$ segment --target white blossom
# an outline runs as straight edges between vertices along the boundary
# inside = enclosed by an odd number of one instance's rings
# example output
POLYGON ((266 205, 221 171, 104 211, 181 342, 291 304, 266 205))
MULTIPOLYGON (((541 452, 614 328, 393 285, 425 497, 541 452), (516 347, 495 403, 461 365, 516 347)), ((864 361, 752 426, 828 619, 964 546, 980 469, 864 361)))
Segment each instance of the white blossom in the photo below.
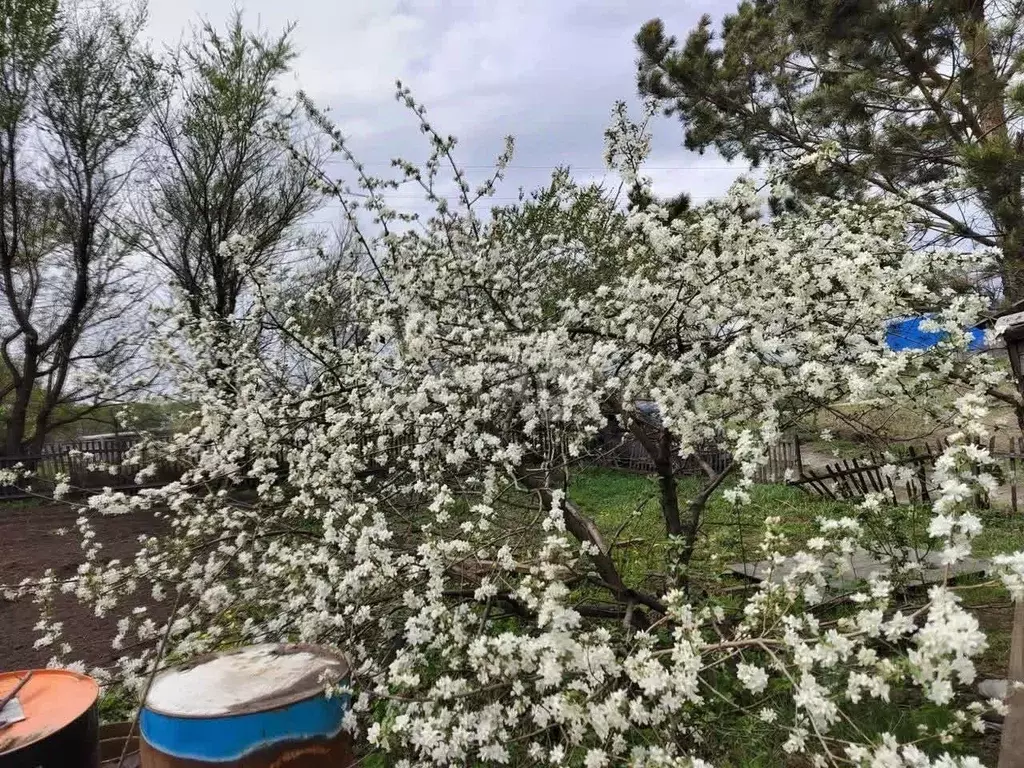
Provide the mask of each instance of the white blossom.
MULTIPOLYGON (((397 96, 411 108, 435 150, 426 166, 398 165, 437 207, 433 216, 406 227, 381 194, 388 183, 365 178, 352 222, 362 244, 362 264, 334 269, 298 298, 265 274, 253 274, 253 305, 227 321, 176 317, 159 353, 175 373, 181 401, 195 404, 182 433, 146 446, 187 468, 178 481, 131 496, 107 490, 91 498, 77 526, 86 559, 69 589, 100 612, 118 616, 116 643, 133 647, 116 669, 130 690, 141 693, 163 636, 177 659, 235 644, 285 639, 333 644, 349 656, 356 705, 345 726, 400 765, 515 764, 706 767, 705 708, 734 718, 741 707, 780 734, 784 752, 835 765, 828 735, 859 700, 886 703, 896 685, 916 685, 931 702, 958 712, 986 637, 946 584, 932 588, 925 607, 911 615, 897 609, 893 574, 874 576, 858 587, 850 614, 830 624, 807 609, 828 594, 831 578, 866 535, 853 515, 826 517, 803 547, 789 541, 779 518, 768 517, 758 556, 787 577, 766 580, 733 612, 689 594, 673 560, 656 588, 619 569, 611 536, 578 508, 569 478, 614 407, 623 419, 641 402, 651 402, 683 459, 710 442, 732 456, 735 474, 714 493, 734 504, 750 504, 752 483, 783 430, 813 405, 859 401, 898 403, 929 393, 937 378, 954 378, 967 390, 949 413, 959 429, 936 464, 937 496, 930 531, 951 563, 966 557, 982 523, 968 505, 995 480, 981 442, 992 361, 967 355, 964 334, 954 334, 927 353, 891 351, 885 344, 886 323, 925 302, 942 307, 935 321, 941 328, 960 328, 983 310, 978 298, 951 296, 940 287, 976 255, 909 247, 901 204, 885 197, 857 204, 810 199, 797 210, 766 217, 754 180, 740 180, 726 196, 672 222, 658 208, 628 211, 609 192, 578 185, 564 171, 534 197, 481 218, 461 170, 451 172, 462 205, 441 198, 441 167, 453 149, 403 87, 397 96), (170 533, 144 535, 134 559, 105 562, 90 519, 95 514, 162 514, 170 533), (133 610, 150 592, 175 614, 166 625, 133 610), (341 307, 347 319, 328 328, 315 322, 341 307)), ((845 753, 863 766, 969 766, 969 760, 945 756, 930 763, 915 746, 872 731, 845 753)), ((608 159, 629 183, 644 184, 642 162, 650 137, 619 108, 608 136, 608 159)), ((1024 554, 995 558, 1015 599, 1024 595, 1024 554)), ((243 268, 252 245, 243 232, 222 246, 243 268)), ((45 601, 59 589, 52 575, 20 589, 45 601)), ((38 643, 58 647, 62 628, 44 615, 38 643)), ((890 500, 877 493, 856 514, 884 514, 890 500)), ((671 534, 667 557, 681 557, 686 536, 671 534)))

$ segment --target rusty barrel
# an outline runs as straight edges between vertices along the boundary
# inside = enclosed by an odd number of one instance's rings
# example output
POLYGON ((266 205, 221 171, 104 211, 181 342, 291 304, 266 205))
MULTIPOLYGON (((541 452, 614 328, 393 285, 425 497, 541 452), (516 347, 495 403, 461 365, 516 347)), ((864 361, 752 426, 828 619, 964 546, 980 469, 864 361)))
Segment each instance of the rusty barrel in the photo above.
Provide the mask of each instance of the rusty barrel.
POLYGON ((140 715, 142 768, 199 768, 205 766, 252 768, 344 768, 354 764, 349 735, 341 726, 350 703, 347 694, 328 695, 326 687, 348 680, 348 665, 341 655, 319 646, 264 644, 206 656, 156 675, 140 715))
MULTIPOLYGON (((4 711, 5 715, 17 708, 22 719, 0 728, 0 765, 4 768, 97 768, 100 763, 98 727, 98 708, 99 686, 92 678, 67 670, 33 670, 32 676, 4 711)), ((26 676, 27 671, 0 673, 0 701, 26 676)))

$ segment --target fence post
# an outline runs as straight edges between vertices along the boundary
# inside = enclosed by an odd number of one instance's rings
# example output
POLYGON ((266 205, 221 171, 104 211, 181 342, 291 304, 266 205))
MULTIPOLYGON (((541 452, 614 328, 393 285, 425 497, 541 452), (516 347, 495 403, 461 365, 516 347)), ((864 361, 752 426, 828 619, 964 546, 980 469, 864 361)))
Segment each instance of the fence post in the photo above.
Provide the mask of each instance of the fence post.
MULTIPOLYGON (((998 768, 1024 768, 1024 689, 1015 690, 1009 688, 1006 702, 1009 709, 1004 721, 998 768)), ((1007 679, 1010 687, 1017 682, 1024 682, 1024 602, 1018 602, 1014 609, 1014 619, 1011 634, 1011 646, 1007 679)))
POLYGON ((1009 482, 1010 488, 1011 510, 1015 515, 1017 511, 1017 474, 1016 451, 1016 440, 1012 437, 1008 438, 1009 448, 1008 452, 1009 468, 1009 482))

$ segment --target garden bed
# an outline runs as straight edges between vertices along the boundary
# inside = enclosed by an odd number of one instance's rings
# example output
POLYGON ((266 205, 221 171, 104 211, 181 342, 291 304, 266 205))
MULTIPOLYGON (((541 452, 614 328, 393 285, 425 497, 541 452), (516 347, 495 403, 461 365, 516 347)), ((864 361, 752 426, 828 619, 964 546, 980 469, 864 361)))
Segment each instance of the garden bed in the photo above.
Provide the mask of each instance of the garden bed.
MULTIPOLYGON (((0 504, 0 584, 15 584, 27 577, 39 577, 50 567, 58 578, 72 577, 83 558, 75 525, 79 510, 68 505, 46 505, 27 502, 0 504), (69 531, 65 536, 58 533, 62 529, 69 531)), ((54 653, 52 648, 32 648, 39 634, 32 629, 38 620, 38 608, 27 599, 10 602, 0 598, 0 670, 13 670, 45 666, 54 653)), ((89 607, 81 605, 71 596, 60 596, 56 603, 57 618, 64 622, 65 633, 73 645, 72 659, 84 661, 89 666, 107 666, 119 654, 110 647, 115 634, 116 617, 97 618, 89 607)), ((155 532, 166 524, 147 514, 130 514, 117 516, 94 516, 97 538, 104 544, 103 555, 105 559, 130 557, 137 551, 139 534, 155 532)))

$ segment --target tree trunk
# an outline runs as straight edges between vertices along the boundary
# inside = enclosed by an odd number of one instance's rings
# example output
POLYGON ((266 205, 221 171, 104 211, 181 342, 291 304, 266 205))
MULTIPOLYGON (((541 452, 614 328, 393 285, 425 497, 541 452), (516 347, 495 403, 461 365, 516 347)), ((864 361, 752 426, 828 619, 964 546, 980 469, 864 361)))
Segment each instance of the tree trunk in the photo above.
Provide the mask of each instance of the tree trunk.
POLYGON ((984 160, 975 167, 968 163, 968 172, 976 174, 974 183, 987 210, 997 228, 1001 252, 999 271, 1004 302, 1010 305, 1024 299, 1024 195, 1022 191, 1022 170, 1024 158, 1021 136, 1010 137, 1005 105, 1006 87, 996 68, 985 13, 985 0, 961 0, 962 21, 958 25, 963 42, 965 57, 972 63, 973 74, 969 81, 972 87, 964 95, 970 108, 966 110, 970 129, 979 145, 985 149, 984 160))
POLYGON ((1024 300, 1024 222, 1011 228, 1004 228, 1000 269, 1004 303, 1009 307, 1024 300))
POLYGON ((23 395, 22 388, 19 387, 15 394, 15 400, 10 409, 6 418, 5 431, 5 441, 4 452, 7 457, 15 457, 23 455, 22 446, 25 434, 28 405, 27 399, 23 395))
MULTIPOLYGON (((1007 701, 1009 710, 1004 721, 998 768, 1024 768, 1024 689, 1014 691, 1010 689, 1007 701)), ((1015 605, 1013 623, 1011 633, 1011 646, 1006 679, 1011 687, 1016 682, 1024 683, 1024 602, 1019 602, 1015 605)), ((1014 409, 1019 427, 1024 433, 1024 408, 1018 403, 1014 409)), ((1024 395, 1024 380, 1016 378, 1015 382, 1018 392, 1024 395)), ((1013 352, 1012 348, 1007 350, 1012 358, 1013 352)), ((1011 360, 1011 368, 1016 369, 1011 360)))
POLYGON ((31 438, 27 441, 22 441, 26 451, 29 455, 37 456, 42 454, 48 433, 49 417, 36 419, 36 426, 31 438))
POLYGON ((25 449, 25 441, 29 410, 36 380, 37 364, 35 353, 30 348, 26 348, 21 380, 14 393, 14 400, 5 419, 5 443, 4 447, 5 455, 9 457, 23 456, 25 449))
POLYGON ((654 462, 659 478, 660 502, 662 513, 665 523, 667 536, 676 537, 684 534, 680 516, 677 484, 673 466, 673 455, 671 435, 667 429, 662 429, 659 438, 658 451, 654 462))
POLYGON ((630 431, 644 449, 651 461, 658 476, 659 492, 659 502, 668 537, 679 536, 684 533, 681 522, 678 500, 676 479, 674 473, 672 435, 667 429, 658 428, 657 440, 648 432, 655 427, 643 419, 628 415, 630 431))

